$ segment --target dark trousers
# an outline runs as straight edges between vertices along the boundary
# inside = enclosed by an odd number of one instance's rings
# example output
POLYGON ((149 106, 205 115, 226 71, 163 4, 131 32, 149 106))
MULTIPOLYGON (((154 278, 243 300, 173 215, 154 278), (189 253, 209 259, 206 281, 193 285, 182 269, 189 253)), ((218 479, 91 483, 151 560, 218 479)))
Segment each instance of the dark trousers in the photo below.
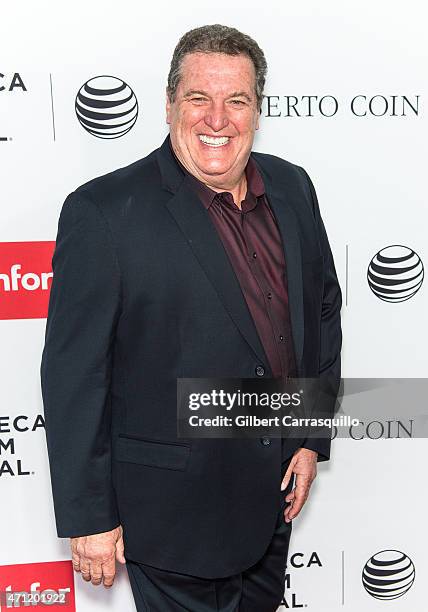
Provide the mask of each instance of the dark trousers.
POLYGON ((136 606, 137 612, 275 612, 280 604, 284 594, 287 559, 292 523, 285 523, 284 512, 287 505, 284 498, 291 490, 294 483, 292 478, 285 492, 278 492, 278 512, 275 530, 270 543, 262 558, 254 565, 240 573, 225 578, 208 579, 162 570, 126 559, 126 565, 136 606))

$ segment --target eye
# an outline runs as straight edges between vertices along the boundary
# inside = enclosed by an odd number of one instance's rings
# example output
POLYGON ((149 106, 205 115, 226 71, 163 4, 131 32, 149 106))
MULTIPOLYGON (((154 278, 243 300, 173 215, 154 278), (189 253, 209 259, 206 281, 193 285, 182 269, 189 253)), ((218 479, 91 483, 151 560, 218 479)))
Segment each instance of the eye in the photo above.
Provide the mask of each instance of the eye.
POLYGON ((235 99, 236 100, 231 100, 231 102, 232 104, 237 106, 244 105, 245 105, 245 102, 241 100, 235 99))
POLYGON ((202 97, 192 97, 190 100, 193 102, 198 102, 196 103, 204 102, 206 99, 202 97))

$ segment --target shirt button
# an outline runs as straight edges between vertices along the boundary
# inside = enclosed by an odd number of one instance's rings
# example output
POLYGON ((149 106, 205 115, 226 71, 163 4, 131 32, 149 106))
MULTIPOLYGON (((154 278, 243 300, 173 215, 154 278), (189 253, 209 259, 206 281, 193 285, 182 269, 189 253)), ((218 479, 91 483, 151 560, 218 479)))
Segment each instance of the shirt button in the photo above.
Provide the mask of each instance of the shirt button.
POLYGON ((267 298, 270 299, 272 298, 272 294, 270 291, 267 295, 267 298))
POLYGON ((252 256, 255 260, 257 257, 257 253, 255 252, 253 252, 252 256))
POLYGON ((263 436, 260 440, 262 445, 267 446, 271 444, 271 440, 267 436, 263 436))
POLYGON ((283 341, 284 340, 284 336, 282 335, 280 335, 279 338, 280 341, 283 341))
POLYGON ((255 370, 256 375, 260 377, 264 376, 265 372, 265 368, 264 367, 259 365, 259 366, 256 367, 255 370))

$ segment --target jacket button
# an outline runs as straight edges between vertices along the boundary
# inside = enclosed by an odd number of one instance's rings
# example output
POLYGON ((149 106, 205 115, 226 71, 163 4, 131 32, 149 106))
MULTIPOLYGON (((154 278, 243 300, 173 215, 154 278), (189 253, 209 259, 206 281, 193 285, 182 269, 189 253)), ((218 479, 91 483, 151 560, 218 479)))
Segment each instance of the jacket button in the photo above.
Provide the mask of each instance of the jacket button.
POLYGON ((265 436, 263 436, 260 440, 262 444, 262 445, 267 446, 271 444, 269 437, 265 436))
POLYGON ((260 377, 264 376, 265 372, 265 368, 264 367, 259 365, 259 366, 256 367, 255 370, 256 375, 260 377))

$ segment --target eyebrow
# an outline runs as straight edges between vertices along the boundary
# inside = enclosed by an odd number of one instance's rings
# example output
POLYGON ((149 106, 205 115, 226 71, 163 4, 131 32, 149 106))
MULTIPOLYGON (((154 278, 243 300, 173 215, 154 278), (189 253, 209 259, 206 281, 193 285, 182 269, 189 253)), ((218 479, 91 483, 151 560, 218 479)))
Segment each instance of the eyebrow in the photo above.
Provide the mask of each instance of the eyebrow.
MULTIPOLYGON (((232 92, 228 97, 228 98, 237 97, 243 97, 247 99, 250 103, 253 99, 244 91, 235 91, 237 92, 232 92)), ((188 90, 184 95, 184 97, 189 97, 189 96, 197 94, 207 96, 205 97, 210 97, 208 93, 202 90, 188 90)))

